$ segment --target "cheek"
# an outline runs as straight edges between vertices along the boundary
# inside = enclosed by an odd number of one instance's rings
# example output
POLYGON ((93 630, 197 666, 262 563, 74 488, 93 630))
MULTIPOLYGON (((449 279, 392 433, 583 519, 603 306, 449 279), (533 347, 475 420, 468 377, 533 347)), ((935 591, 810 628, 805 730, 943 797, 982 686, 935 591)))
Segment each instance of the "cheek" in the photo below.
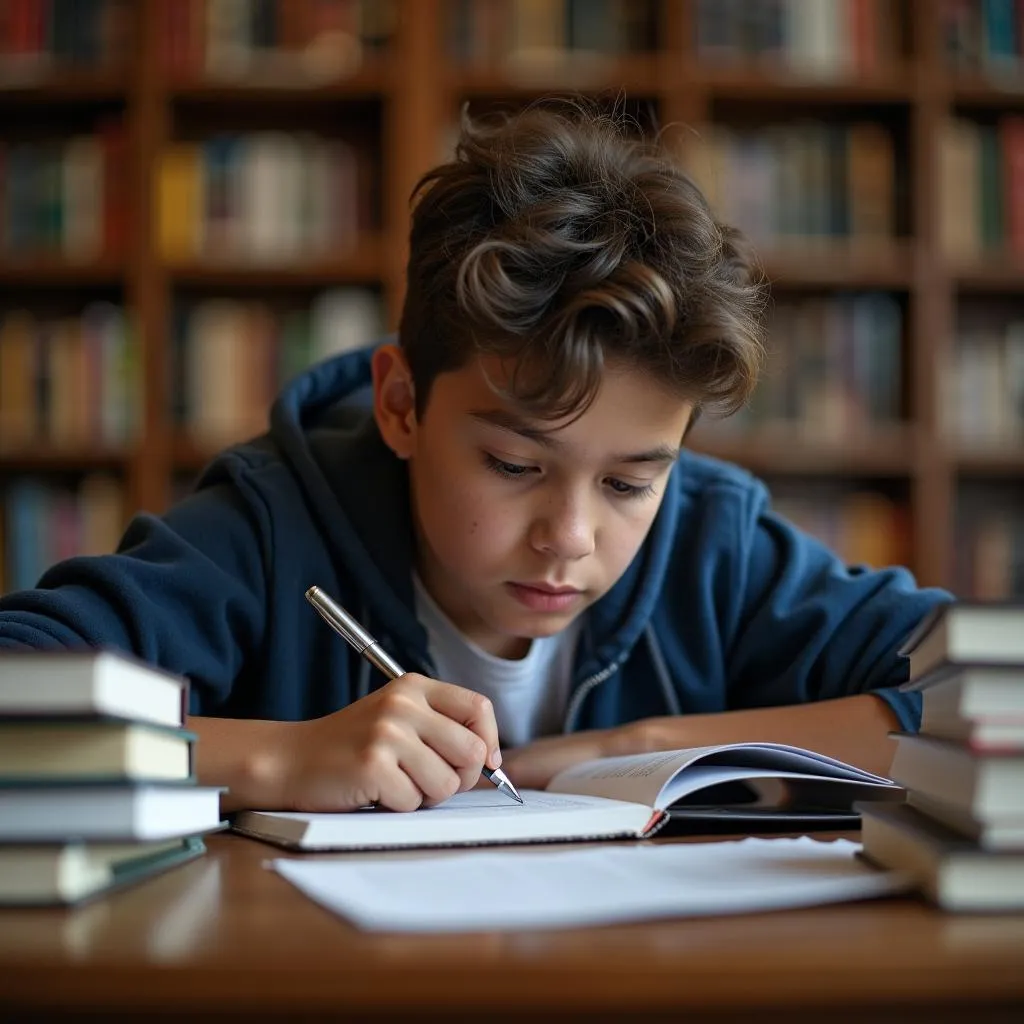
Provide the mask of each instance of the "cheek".
POLYGON ((605 563, 617 576, 623 572, 633 559, 646 538, 657 511, 656 508, 648 512, 621 518, 605 535, 605 563))
POLYGON ((502 499, 486 484, 471 476, 461 487, 453 487, 440 493, 428 491, 421 496, 420 507, 422 523, 438 556, 452 568, 469 568, 478 572, 482 566, 500 561, 516 544, 519 533, 511 503, 502 499))

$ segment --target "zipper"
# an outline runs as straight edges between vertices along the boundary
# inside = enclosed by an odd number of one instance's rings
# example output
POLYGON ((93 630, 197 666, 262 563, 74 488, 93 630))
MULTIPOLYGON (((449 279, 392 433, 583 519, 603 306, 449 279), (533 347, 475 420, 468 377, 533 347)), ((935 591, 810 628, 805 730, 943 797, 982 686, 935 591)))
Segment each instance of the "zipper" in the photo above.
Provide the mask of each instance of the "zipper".
POLYGON ((563 725, 563 733, 571 732, 573 723, 579 712, 582 703, 591 692, 619 669, 626 659, 627 655, 613 662, 584 680, 577 689, 572 698, 568 707, 563 725))

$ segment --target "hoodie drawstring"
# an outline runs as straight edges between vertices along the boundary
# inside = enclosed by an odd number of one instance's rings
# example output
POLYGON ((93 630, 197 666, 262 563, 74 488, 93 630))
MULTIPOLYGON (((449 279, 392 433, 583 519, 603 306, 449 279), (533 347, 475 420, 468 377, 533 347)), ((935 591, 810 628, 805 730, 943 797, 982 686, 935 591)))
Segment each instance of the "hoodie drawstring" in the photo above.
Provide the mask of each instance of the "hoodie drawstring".
POLYGON ((645 630, 645 636, 657 678, 667 704, 669 715, 682 715, 682 710, 676 693, 672 685, 671 678, 662 652, 652 625, 648 624, 645 630))

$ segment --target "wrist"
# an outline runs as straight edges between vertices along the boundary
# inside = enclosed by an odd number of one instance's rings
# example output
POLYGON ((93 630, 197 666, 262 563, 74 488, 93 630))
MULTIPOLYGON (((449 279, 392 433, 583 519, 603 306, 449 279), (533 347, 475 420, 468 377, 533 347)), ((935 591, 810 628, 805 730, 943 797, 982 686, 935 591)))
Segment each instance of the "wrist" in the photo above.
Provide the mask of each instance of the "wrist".
POLYGON ((278 722, 265 720, 221 719, 191 716, 186 726, 196 735, 195 772, 199 783, 204 786, 223 787, 226 791, 221 796, 221 808, 224 813, 247 808, 275 809, 286 807, 293 762, 301 753, 299 730, 305 723, 278 722))
POLYGON ((285 810, 291 808, 290 791, 291 766, 301 745, 302 722, 284 722, 267 721, 258 723, 260 727, 253 736, 243 762, 241 784, 236 796, 246 808, 285 810))
POLYGON ((664 730, 660 727, 661 719, 650 718, 631 722, 613 729, 609 731, 608 756, 616 756, 648 753, 669 748, 665 744, 664 730))

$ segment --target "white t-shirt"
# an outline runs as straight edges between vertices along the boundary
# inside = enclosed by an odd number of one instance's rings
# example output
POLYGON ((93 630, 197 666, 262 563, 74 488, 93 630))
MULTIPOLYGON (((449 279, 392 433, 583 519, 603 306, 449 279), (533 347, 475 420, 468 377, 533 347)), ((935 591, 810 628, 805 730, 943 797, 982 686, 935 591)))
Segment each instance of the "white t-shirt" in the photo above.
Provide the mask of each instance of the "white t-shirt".
POLYGON ((486 695, 493 704, 502 746, 517 747, 541 736, 560 733, 570 693, 576 644, 582 619, 578 616, 566 629, 555 635, 532 640, 528 653, 522 659, 506 659, 492 655, 466 639, 452 623, 426 590, 418 576, 414 574, 416 614, 428 633, 430 655, 439 678, 486 695))

